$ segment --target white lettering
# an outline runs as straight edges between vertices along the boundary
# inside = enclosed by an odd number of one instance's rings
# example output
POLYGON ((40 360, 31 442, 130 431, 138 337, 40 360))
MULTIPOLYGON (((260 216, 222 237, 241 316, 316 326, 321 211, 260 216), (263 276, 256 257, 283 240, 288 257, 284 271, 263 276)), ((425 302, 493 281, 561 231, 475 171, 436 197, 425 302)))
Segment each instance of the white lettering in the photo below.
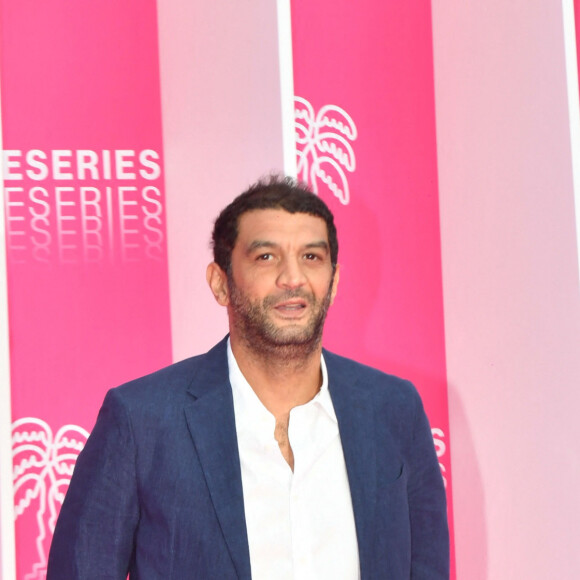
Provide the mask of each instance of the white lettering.
POLYGON ((157 160, 159 160, 159 154, 152 150, 142 150, 139 156, 139 162, 147 169, 140 169, 139 174, 145 179, 150 180, 154 180, 160 177, 161 173, 161 167, 157 160))
POLYGON ((144 227, 147 231, 144 237, 146 242, 146 254, 149 258, 156 259, 161 259, 163 256, 163 250, 162 246, 164 239, 162 228, 162 220, 161 218, 163 207, 160 201, 161 193, 156 187, 150 186, 143 189, 142 195, 144 200, 152 204, 155 208, 152 212, 145 206, 142 208, 145 215, 144 222, 144 227), (149 197, 149 193, 156 197, 149 197))
POLYGON ((65 169, 69 169, 73 166, 69 158, 73 155, 71 150, 52 150, 52 160, 53 176, 55 180, 72 180, 74 177, 71 171, 66 172, 65 169))
POLYGON ((25 261, 17 254, 26 250, 26 246, 23 242, 19 243, 18 238, 24 238, 26 232, 22 229, 17 229, 16 224, 25 222, 25 215, 15 215, 15 208, 23 208, 25 205, 23 201, 12 199, 11 194, 22 193, 24 188, 18 187, 6 187, 5 191, 7 238, 7 243, 8 249, 14 258, 14 261, 21 263, 25 261))
POLYGON ((140 231, 130 225, 139 219, 135 213, 130 213, 130 208, 137 206, 138 202, 134 199, 127 199, 126 194, 137 191, 137 187, 118 187, 118 203, 120 227, 121 253, 123 261, 133 261, 136 259, 135 255, 130 255, 130 252, 139 248, 139 244, 129 241, 133 237, 139 234, 140 231))
POLYGON ((30 188, 16 187, 5 187, 7 249, 13 262, 30 260, 48 263, 88 263, 110 261, 164 260, 166 243, 163 193, 161 189, 152 185, 140 188, 134 186, 100 187, 89 185, 79 187, 71 186, 34 186, 30 188))
POLYGON ((438 428, 432 428, 432 434, 437 457, 440 458, 439 465, 442 475, 443 481, 446 488, 447 482, 445 475, 446 469, 444 465, 441 460, 446 452, 446 445, 443 440, 445 435, 442 429, 438 428))
POLYGON ((99 179, 99 174, 97 166, 99 159, 97 153, 91 150, 78 150, 76 153, 77 170, 78 178, 82 180, 86 179, 86 172, 90 172, 90 178, 95 180, 99 179))
POLYGON ((159 153, 150 149, 138 151, 131 149, 100 150, 82 149, 75 150, 67 149, 58 149, 46 151, 39 149, 31 149, 24 151, 16 150, 4 150, 2 160, 5 180, 22 180, 26 178, 35 181, 51 179, 58 181, 85 180, 117 180, 128 181, 140 179, 151 181, 158 179, 162 172, 159 153))
POLYGON ((100 205, 101 195, 99 189, 92 187, 81 187, 80 192, 81 202, 80 206, 81 210, 81 225, 83 241, 83 246, 84 258, 86 262, 96 262, 101 260, 103 256, 103 239, 101 234, 102 228, 102 215, 100 205), (89 195, 92 195, 92 199, 89 199, 89 195))
POLYGON ((48 263, 51 255, 50 247, 52 242, 52 237, 49 231, 51 209, 47 200, 49 196, 48 192, 43 187, 34 187, 29 191, 29 196, 34 205, 30 206, 29 210, 31 214, 31 229, 36 235, 32 235, 31 239, 33 246, 32 250, 33 258, 37 261, 48 263))
POLYGON ((47 158, 47 154, 40 150, 29 150, 26 155, 26 163, 34 169, 27 169, 26 174, 28 178, 36 181, 40 181, 46 179, 49 173, 48 167, 45 162, 47 158))
POLYGON ((73 243, 67 243, 65 237, 69 237, 76 236, 77 232, 75 229, 65 229, 66 222, 74 222, 77 218, 73 215, 64 213, 66 208, 70 208, 75 206, 75 202, 71 200, 67 200, 63 199, 63 194, 74 191, 73 187, 55 187, 56 201, 57 234, 58 240, 59 258, 62 263, 70 263, 75 262, 74 256, 77 249, 77 245, 73 243), (70 252, 71 256, 67 256, 67 252, 70 252))
POLYGON ((126 171, 126 169, 134 169, 134 160, 131 158, 135 156, 135 151, 131 150, 115 150, 115 156, 116 178, 122 180, 132 180, 136 179, 136 174, 133 172, 126 171))
POLYGON ((21 165, 20 161, 16 159, 10 159, 12 158, 21 157, 23 151, 17 150, 4 150, 3 153, 3 166, 4 180, 23 180, 23 174, 11 171, 14 169, 19 169, 21 165))
POLYGON ((111 179, 111 152, 108 150, 103 150, 102 154, 103 154, 102 161, 103 159, 103 178, 108 180, 111 179))

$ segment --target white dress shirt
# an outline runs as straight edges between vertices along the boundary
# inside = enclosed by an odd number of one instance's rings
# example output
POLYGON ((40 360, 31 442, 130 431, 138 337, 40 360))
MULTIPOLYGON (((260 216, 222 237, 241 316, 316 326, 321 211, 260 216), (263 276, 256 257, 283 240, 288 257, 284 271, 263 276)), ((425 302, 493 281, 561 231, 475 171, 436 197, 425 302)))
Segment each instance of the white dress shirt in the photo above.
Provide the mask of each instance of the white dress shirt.
POLYGON ((283 457, 274 436, 275 418, 264 406, 240 371, 228 341, 229 378, 232 386, 238 446, 240 458, 246 522, 253 580, 356 580, 360 578, 357 538, 349 486, 337 421, 328 388, 328 377, 323 357, 321 361, 323 383, 319 392, 309 403, 291 409, 288 434, 294 457, 294 473, 283 457))

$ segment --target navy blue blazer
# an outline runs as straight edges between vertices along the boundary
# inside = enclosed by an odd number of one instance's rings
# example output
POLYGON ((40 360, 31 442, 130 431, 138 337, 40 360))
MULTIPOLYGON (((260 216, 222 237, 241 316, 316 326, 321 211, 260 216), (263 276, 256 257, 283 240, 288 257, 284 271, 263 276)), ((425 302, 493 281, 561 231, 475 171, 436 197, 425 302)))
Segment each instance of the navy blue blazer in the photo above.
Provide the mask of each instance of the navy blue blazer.
MULTIPOLYGON (((182 361, 108 392, 93 431, 78 461, 57 523, 49 557, 47 580, 125 579, 154 580, 204 580, 251 579, 251 574, 233 404, 224 339, 206 354, 182 361)), ((353 503, 362 579, 415 580, 448 580, 449 563, 445 493, 430 430, 418 393, 410 383, 324 351, 329 377, 329 388, 338 421, 353 503)))

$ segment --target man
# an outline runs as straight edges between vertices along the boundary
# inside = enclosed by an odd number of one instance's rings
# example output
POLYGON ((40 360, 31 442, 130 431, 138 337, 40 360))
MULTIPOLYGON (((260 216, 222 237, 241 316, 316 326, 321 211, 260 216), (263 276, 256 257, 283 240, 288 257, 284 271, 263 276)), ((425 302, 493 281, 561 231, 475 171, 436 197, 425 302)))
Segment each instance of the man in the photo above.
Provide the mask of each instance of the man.
POLYGON ((444 490, 428 422, 417 393, 410 383, 322 350, 321 339, 326 313, 336 293, 339 277, 338 246, 332 214, 317 196, 288 179, 273 178, 257 183, 231 203, 217 218, 213 234, 214 262, 207 267, 207 280, 217 302, 228 310, 230 334, 210 351, 108 392, 95 427, 79 459, 55 531, 49 561, 48 580, 137 578, 141 580, 230 579, 448 579, 448 539, 444 490))

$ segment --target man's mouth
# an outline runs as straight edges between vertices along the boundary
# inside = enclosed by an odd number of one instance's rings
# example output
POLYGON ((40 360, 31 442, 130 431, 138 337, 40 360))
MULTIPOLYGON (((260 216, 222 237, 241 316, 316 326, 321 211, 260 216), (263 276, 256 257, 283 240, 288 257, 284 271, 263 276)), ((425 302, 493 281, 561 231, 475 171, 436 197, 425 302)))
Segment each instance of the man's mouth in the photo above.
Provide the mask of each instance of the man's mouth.
POLYGON ((306 308, 307 304, 306 300, 298 299, 291 300, 285 301, 274 306, 274 309, 281 313, 291 314, 292 313, 300 313, 306 308))

